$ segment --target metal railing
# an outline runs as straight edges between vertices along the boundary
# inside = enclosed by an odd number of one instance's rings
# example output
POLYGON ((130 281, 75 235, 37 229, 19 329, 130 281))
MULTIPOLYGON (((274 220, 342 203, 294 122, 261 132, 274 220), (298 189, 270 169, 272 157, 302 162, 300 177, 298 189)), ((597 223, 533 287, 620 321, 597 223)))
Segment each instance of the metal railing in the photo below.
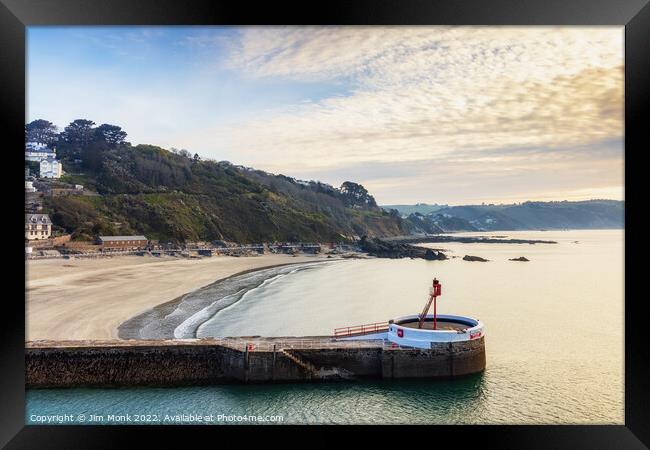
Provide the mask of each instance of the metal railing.
POLYGON ((378 322, 380 323, 375 323, 353 326, 337 328, 334 331, 334 336, 338 338, 339 337, 355 336, 360 335, 375 333, 379 333, 384 332, 388 330, 388 322, 378 322))

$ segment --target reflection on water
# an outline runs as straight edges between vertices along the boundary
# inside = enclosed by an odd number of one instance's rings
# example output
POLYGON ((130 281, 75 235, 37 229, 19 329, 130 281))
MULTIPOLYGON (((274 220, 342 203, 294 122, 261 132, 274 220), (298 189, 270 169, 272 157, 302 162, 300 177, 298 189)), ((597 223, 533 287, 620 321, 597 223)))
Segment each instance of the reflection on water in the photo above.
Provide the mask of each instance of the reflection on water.
POLYGON ((361 424, 380 423, 402 423, 408 416, 408 423, 470 423, 481 410, 481 399, 483 395, 484 375, 478 374, 456 380, 391 382, 387 381, 301 384, 212 386, 187 388, 123 389, 106 390, 84 389, 30 391, 28 397, 28 411, 38 409, 38 414, 60 414, 62 402, 66 405, 67 410, 87 417, 100 411, 102 415, 140 414, 144 411, 158 416, 158 423, 164 423, 165 414, 172 416, 181 414, 226 415, 282 415, 285 423, 357 423, 361 424))
POLYGON ((198 328, 198 336, 275 335, 309 335, 330 334, 335 327, 382 321, 403 315, 419 313, 426 299, 433 275, 443 283, 443 295, 437 300, 438 313, 465 315, 482 320, 486 327, 487 370, 482 375, 459 380, 428 382, 373 382, 245 386, 226 386, 159 389, 36 391, 28 392, 28 411, 56 411, 65 408, 105 411, 142 408, 153 411, 221 411, 232 414, 285 414, 285 422, 334 423, 623 423, 623 230, 601 231, 535 232, 498 232, 512 237, 558 240, 556 245, 502 244, 443 244, 452 260, 442 261, 372 259, 335 262, 282 276, 247 293, 239 301, 209 317, 198 328), (461 259, 466 254, 484 257, 490 262, 468 262, 461 259), (515 262, 508 259, 523 256, 531 262, 515 262))

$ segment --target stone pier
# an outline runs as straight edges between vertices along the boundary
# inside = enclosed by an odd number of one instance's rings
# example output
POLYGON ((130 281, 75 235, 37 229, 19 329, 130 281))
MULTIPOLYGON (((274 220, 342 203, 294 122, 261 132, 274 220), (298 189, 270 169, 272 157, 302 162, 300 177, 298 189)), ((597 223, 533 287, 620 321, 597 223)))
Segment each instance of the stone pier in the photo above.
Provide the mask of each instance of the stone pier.
POLYGON ((486 365, 484 338, 461 342, 433 343, 430 349, 399 347, 381 340, 338 341, 331 337, 282 337, 274 338, 242 338, 167 340, 148 341, 140 340, 73 341, 35 341, 26 343, 26 384, 28 388, 145 386, 171 386, 237 383, 303 382, 368 379, 454 378, 483 371, 486 365))

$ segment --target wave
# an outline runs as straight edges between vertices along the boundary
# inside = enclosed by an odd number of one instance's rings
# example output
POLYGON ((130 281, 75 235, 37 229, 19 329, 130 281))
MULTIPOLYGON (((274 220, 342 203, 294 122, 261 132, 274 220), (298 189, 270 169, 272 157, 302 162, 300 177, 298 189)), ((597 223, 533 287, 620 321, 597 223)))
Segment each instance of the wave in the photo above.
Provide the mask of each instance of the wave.
POLYGON ((259 285, 246 288, 240 290, 235 293, 216 300, 206 307, 202 309, 188 318, 177 327, 174 331, 174 338, 192 338, 196 337, 198 329, 202 324, 211 319, 218 313, 227 309, 254 292, 262 289, 284 277, 288 276, 302 270, 306 270, 311 267, 298 266, 285 273, 279 273, 263 280, 259 285))
POLYGON ((192 338, 196 336, 196 333, 200 325, 214 316, 219 311, 237 302, 243 295, 243 291, 238 291, 236 294, 230 295, 218 300, 191 316, 179 325, 174 331, 174 338, 180 339, 183 338, 192 338))
POLYGON ((282 277, 320 265, 333 263, 335 261, 319 261, 270 267, 238 274, 215 282, 209 285, 186 294, 174 301, 157 306, 121 324, 118 329, 120 339, 153 339, 194 338, 199 327, 220 311, 233 305, 242 299, 251 291, 265 287, 282 277))

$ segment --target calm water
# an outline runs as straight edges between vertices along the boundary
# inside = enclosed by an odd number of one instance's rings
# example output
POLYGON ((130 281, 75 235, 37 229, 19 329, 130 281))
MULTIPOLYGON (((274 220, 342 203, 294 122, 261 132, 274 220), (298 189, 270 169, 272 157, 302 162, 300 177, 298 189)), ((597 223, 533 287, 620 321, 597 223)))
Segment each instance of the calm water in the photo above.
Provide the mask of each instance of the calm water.
POLYGON ((416 382, 380 382, 244 386, 221 386, 163 389, 85 389, 28 391, 27 422, 34 423, 33 415, 68 414, 100 415, 106 420, 108 414, 155 414, 159 424, 166 414, 237 415, 283 415, 285 423, 623 423, 624 326, 623 319, 623 230, 596 231, 508 232, 479 234, 553 240, 559 244, 435 244, 458 258, 442 261, 372 259, 330 262, 279 276, 244 295, 238 302, 216 313, 197 329, 198 336, 275 335, 309 335, 328 334, 336 327, 379 321, 421 311, 433 275, 443 283, 443 295, 438 302, 438 312, 465 315, 481 319, 486 325, 487 368, 484 374, 454 381, 416 382), (467 262, 460 259, 466 254, 488 258, 490 262, 467 262), (531 262, 512 262, 507 259, 525 255, 531 262))

